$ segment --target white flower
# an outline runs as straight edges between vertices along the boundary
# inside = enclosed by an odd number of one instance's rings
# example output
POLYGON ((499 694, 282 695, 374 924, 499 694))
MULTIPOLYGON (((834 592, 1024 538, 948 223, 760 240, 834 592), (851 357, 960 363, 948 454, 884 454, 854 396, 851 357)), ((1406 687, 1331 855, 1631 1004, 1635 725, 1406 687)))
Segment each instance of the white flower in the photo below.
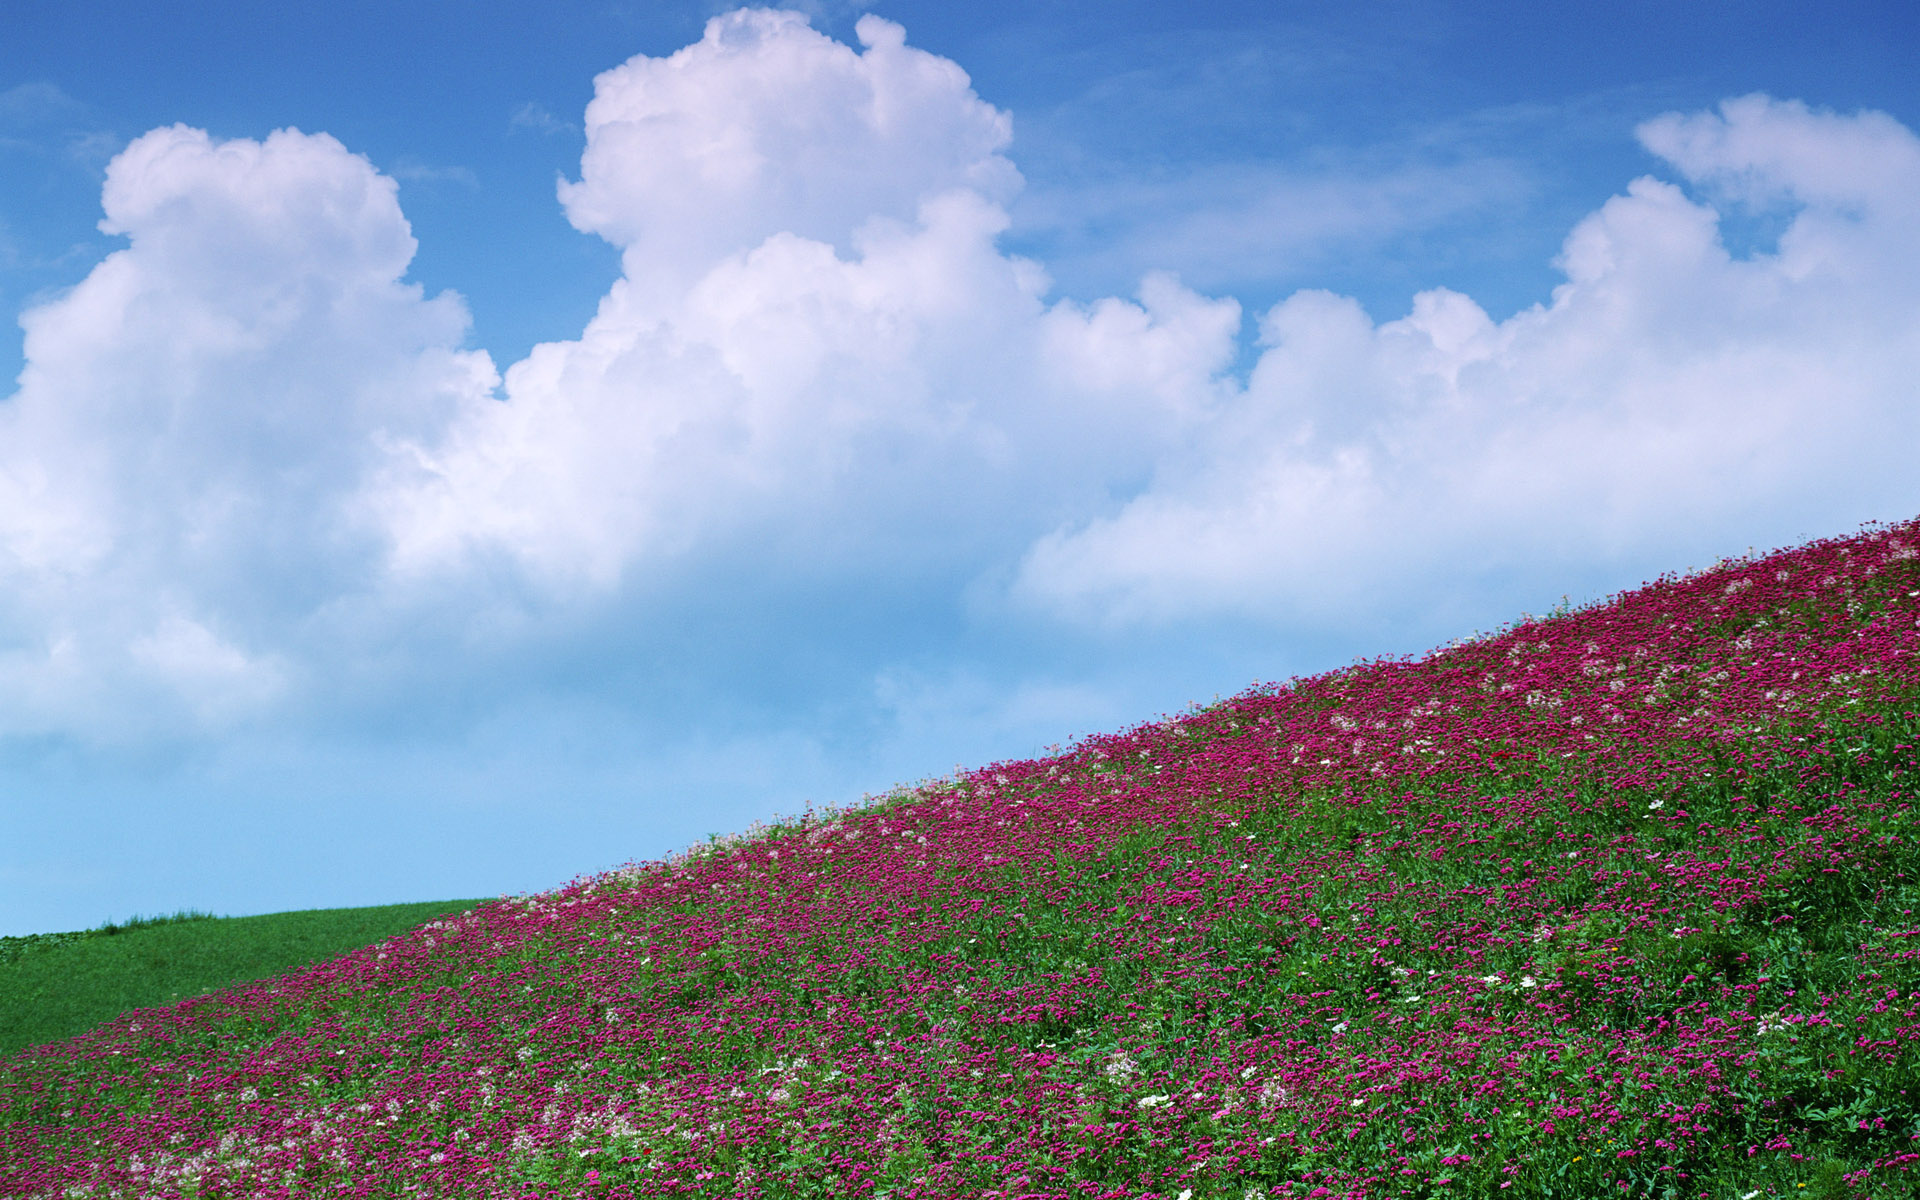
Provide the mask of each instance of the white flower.
POLYGON ((1332 1033, 1336 1035, 1343 1033, 1347 1026, 1347 1022, 1343 1021, 1336 1024, 1332 1027, 1332 1033))
POLYGON ((1662 800, 1657 799, 1649 803, 1648 807, 1649 811, 1661 809, 1665 805, 1662 800))
POLYGON ((1500 976, 1496 974, 1483 977, 1480 977, 1482 982, 1489 984, 1498 984, 1500 981, 1500 976))
POLYGON ((1536 986, 1536 982, 1531 976, 1523 975, 1520 984, 1521 987, 1530 989, 1536 986))
POLYGON ((1169 1095, 1150 1095, 1140 1099, 1137 1103, 1137 1107, 1144 1109, 1156 1107, 1170 1103, 1173 1098, 1169 1095))
POLYGON ((1366 1102, 1363 1098, 1351 1101, 1349 1107, 1352 1108, 1358 1108, 1363 1106, 1366 1102))

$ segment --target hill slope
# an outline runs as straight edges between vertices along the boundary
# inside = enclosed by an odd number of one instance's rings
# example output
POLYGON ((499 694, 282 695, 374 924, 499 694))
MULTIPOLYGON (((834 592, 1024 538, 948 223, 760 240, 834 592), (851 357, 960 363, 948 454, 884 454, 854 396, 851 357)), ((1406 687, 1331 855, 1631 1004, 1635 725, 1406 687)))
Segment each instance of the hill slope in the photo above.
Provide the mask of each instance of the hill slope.
POLYGON ((10 1196, 445 1196, 1084 1197, 1886 1195, 1910 1188, 1920 1129, 1914 743, 1920 742, 1920 521, 1681 577, 1413 661, 1370 662, 1084 743, 1048 760, 1001 763, 852 811, 821 814, 466 913, 275 982, 151 1011, 0 1063, 0 1193, 10 1196))
POLYGON ((74 1037, 132 1008, 152 1007, 297 970, 410 929, 430 919, 467 909, 480 901, 458 900, 228 917, 192 913, 107 924, 93 930, 0 938, 0 1057, 42 1042, 74 1037))

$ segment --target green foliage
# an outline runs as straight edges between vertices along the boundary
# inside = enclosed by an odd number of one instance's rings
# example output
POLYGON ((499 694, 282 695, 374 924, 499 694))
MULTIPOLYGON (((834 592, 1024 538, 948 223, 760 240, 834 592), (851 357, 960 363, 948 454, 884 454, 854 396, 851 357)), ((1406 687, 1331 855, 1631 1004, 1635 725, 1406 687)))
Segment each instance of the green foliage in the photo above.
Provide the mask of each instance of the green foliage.
POLYGON ((296 912, 226 919, 193 912, 107 924, 94 931, 6 940, 25 944, 0 957, 0 1055, 76 1036, 131 1010, 158 1007, 311 966, 398 934, 439 916, 462 911, 484 901, 468 900, 296 912))

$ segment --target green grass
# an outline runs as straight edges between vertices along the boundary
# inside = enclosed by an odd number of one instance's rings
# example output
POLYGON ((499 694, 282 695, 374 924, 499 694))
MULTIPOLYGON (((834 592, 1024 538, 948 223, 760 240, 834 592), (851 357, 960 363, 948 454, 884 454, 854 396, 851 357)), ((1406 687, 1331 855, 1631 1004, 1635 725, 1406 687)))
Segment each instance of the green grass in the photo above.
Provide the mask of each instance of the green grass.
POLYGON ((235 918, 192 912, 108 924, 86 931, 0 938, 0 1055, 82 1034, 130 1010, 163 1006, 314 965, 414 928, 445 914, 462 912, 485 900, 445 900, 381 906, 297 911, 235 918))

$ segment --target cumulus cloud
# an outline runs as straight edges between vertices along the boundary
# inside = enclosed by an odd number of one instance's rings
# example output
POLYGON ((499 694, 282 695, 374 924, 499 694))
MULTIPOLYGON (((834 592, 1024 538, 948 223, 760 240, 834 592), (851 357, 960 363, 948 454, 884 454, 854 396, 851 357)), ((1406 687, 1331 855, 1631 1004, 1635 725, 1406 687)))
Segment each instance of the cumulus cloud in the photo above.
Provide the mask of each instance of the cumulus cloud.
POLYGON ((68 293, 23 314, 25 363, 18 390, 0 411, 0 632, 0 725, 14 731, 186 726, 239 714, 289 685, 304 626, 341 596, 374 585, 384 533, 357 520, 350 499, 367 467, 387 457, 382 444, 443 425, 456 400, 498 382, 486 355, 458 350, 468 319, 457 296, 423 299, 419 287, 399 282, 416 247, 389 180, 330 137, 283 129, 263 141, 215 141, 203 132, 176 125, 141 136, 111 162, 104 186, 102 231, 129 239, 68 293))
POLYGON ((906 46, 902 26, 868 14, 855 24, 862 53, 817 33, 797 11, 741 10, 710 20, 701 41, 663 59, 640 55, 597 77, 585 120, 588 143, 578 182, 562 182, 558 193, 571 224, 623 248, 627 276, 670 290, 726 255, 749 249, 780 232, 846 249, 854 232, 877 218, 911 222, 927 195, 962 187, 996 202, 1020 186, 1018 174, 1001 152, 1012 138, 1009 117, 974 96, 965 73, 951 61, 906 46))
POLYGON ((1153 483, 1117 513, 1052 531, 1024 557, 1015 592, 1051 610, 1119 622, 1235 612, 1269 617, 1375 613, 1409 603, 1390 585, 1399 578, 1470 580, 1486 572, 1579 563, 1677 542, 1691 529, 1736 526, 1792 512, 1835 529, 1864 518, 1900 519, 1920 504, 1909 461, 1920 445, 1920 415, 1910 389, 1920 365, 1920 281, 1909 268, 1920 248, 1920 139, 1883 113, 1840 115, 1751 95, 1707 113, 1666 115, 1639 127, 1640 141, 1701 193, 1731 203, 1792 205, 1795 214, 1774 248, 1734 258, 1719 237, 1720 211, 1674 183, 1642 177, 1573 229, 1556 264, 1567 278, 1546 302, 1496 325, 1469 297, 1440 288, 1417 295, 1408 317, 1375 326, 1352 300, 1320 292, 1296 293, 1260 318, 1261 354, 1243 393, 1190 444, 1161 462, 1153 483))
POLYGON ((458 350, 468 319, 458 296, 425 297, 402 279, 415 247, 391 180, 329 137, 284 130, 256 143, 174 126, 141 137, 111 164, 102 228, 131 240, 70 293, 25 315, 27 372, 8 407, 0 468, 0 567, 11 584, 10 730, 123 725, 138 711, 205 725, 262 712, 384 653, 403 615, 439 604, 442 628, 473 621, 508 638, 570 602, 617 596, 733 553, 765 559, 768 574, 848 580, 885 568, 959 589, 985 563, 1012 561, 1031 538, 1107 497, 1110 479, 1144 479, 1162 442, 1217 399, 1240 311, 1153 276, 1134 302, 1045 306, 1045 272, 994 248, 1019 177, 1004 156, 1009 118, 977 98, 956 65, 906 46, 898 25, 863 17, 857 50, 817 33, 795 14, 747 11, 714 18, 700 42, 664 59, 640 56, 598 78, 580 179, 559 188, 569 218, 623 248, 625 271, 578 340, 540 345, 500 381, 485 353, 458 350))
POLYGON ((700 42, 662 60, 641 56, 597 78, 580 181, 559 187, 570 220, 622 247, 625 271, 579 340, 543 344, 505 374, 506 403, 474 403, 438 441, 421 441, 389 477, 379 506, 393 516, 397 569, 428 574, 504 554, 544 586, 603 589, 731 539, 806 571, 827 560, 870 562, 879 546, 893 547, 896 570, 916 558, 968 564, 1017 553, 1026 540, 1097 498, 1113 476, 1144 475, 1162 438, 1210 404, 1240 323, 1233 301, 1206 301, 1167 278, 1149 277, 1138 302, 1044 306, 1045 273, 995 248, 1018 177, 1003 155, 1010 120, 975 96, 955 64, 905 46, 901 28, 871 15, 857 23, 861 52, 814 32, 797 14, 750 10, 713 19, 700 42))
MULTIPOLYGON (((227 142, 179 125, 136 138, 108 167, 101 229, 129 240, 69 292, 24 315, 26 371, 0 414, 0 732, 142 733, 227 728, 380 675, 399 656, 430 680, 467 679, 532 633, 545 645, 647 626, 652 592, 750 562, 761 611, 856 658, 893 704, 945 667, 905 668, 819 612, 884 580, 913 603, 1005 619, 1005 599, 1076 623, 1332 614, 1398 578, 1446 578, 1645 545, 1676 525, 1767 509, 1914 508, 1909 484, 1920 285, 1910 275, 1920 176, 1912 133, 1878 115, 1838 116, 1755 97, 1645 125, 1640 136, 1688 185, 1640 179, 1570 233, 1552 301, 1497 324, 1466 295, 1426 291, 1404 319, 1376 326, 1351 298, 1307 290, 1260 314, 1252 375, 1234 375, 1243 311, 1149 268, 1133 298, 1050 302, 1045 269, 999 249, 1020 179, 1008 157, 1012 120, 976 95, 958 65, 908 46, 900 26, 867 15, 850 47, 793 14, 751 10, 714 18, 700 41, 666 57, 637 56, 596 79, 579 178, 557 189, 569 220, 621 249, 623 272, 578 338, 541 345, 501 374, 466 338, 463 302, 403 282, 416 246, 391 179, 329 136, 289 130, 227 142), (1734 259, 1717 238, 1717 208, 1702 199, 1796 208, 1777 249, 1734 259)), ((1031 705, 1082 704, 1071 680, 1031 705)), ((929 709, 980 707, 958 692, 929 709)))

